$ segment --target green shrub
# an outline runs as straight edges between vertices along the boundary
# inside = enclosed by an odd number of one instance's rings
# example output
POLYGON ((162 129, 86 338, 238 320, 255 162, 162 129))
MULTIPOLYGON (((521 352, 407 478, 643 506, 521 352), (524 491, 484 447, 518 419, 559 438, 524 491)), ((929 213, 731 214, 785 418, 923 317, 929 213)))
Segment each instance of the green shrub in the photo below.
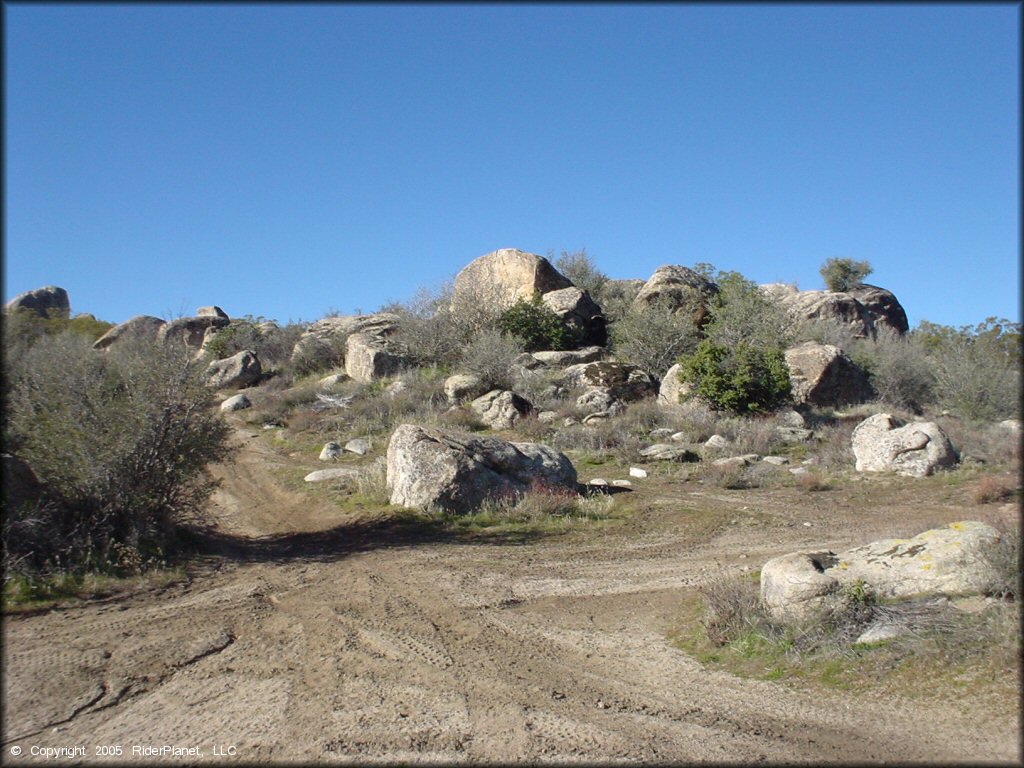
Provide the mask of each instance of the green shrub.
POLYGON ((503 312, 497 320, 497 325, 504 334, 514 336, 523 340, 524 350, 530 352, 542 350, 564 350, 573 348, 578 341, 557 315, 543 303, 538 293, 529 301, 521 299, 503 312))
POLYGON ((695 394, 717 409, 742 414, 770 411, 785 403, 790 394, 790 381, 783 350, 777 347, 754 347, 743 342, 731 348, 715 344, 711 339, 705 339, 699 344, 695 353, 682 359, 680 377, 682 381, 690 383, 695 394))
POLYGON ((292 323, 282 327, 275 324, 271 325, 262 317, 245 316, 241 318, 233 318, 227 326, 217 330, 206 343, 206 357, 211 361, 230 357, 244 350, 249 350, 255 352, 263 367, 268 370, 275 369, 279 370, 288 367, 295 344, 304 331, 304 325, 292 323))
POLYGON ((792 321, 785 310, 762 293, 756 284, 738 273, 720 271, 715 279, 719 289, 709 306, 709 320, 703 329, 706 336, 718 346, 730 347, 741 344, 757 347, 787 347, 793 338, 792 321))
POLYGON ((873 270, 868 261, 858 261, 848 258, 830 258, 819 268, 828 290, 838 292, 846 292, 859 286, 862 282, 873 270))
POLYGON ((104 353, 92 350, 90 338, 68 332, 40 338, 15 359, 7 359, 4 437, 10 449, 29 463, 48 491, 37 506, 6 516, 3 541, 5 565, 15 563, 20 570, 137 570, 144 554, 161 553, 172 541, 178 524, 199 521, 213 485, 204 473, 205 465, 228 456, 228 426, 207 407, 210 395, 202 380, 202 367, 189 360, 186 350, 141 342, 121 344, 104 353))
POLYGON ((575 252, 562 251, 559 257, 552 262, 555 268, 578 288, 589 293, 592 298, 599 303, 603 289, 608 280, 608 276, 598 269, 585 248, 575 252))

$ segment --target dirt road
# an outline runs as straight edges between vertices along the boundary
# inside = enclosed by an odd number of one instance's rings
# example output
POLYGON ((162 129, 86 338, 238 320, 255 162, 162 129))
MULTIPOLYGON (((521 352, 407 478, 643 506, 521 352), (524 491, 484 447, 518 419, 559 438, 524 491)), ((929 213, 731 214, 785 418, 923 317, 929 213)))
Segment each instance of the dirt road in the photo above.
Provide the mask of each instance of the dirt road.
POLYGON ((659 495, 623 525, 588 529, 534 541, 470 540, 406 527, 341 518, 336 508, 276 484, 270 467, 288 463, 252 432, 234 465, 217 469, 225 481, 214 505, 223 529, 211 556, 184 582, 154 591, 27 616, 5 617, 3 757, 19 746, 22 760, 41 761, 30 749, 84 746, 87 761, 119 759, 96 756, 97 747, 123 746, 122 760, 145 764, 162 758, 132 753, 132 746, 197 748, 203 757, 163 757, 165 762, 530 762, 939 762, 1020 761, 1018 712, 992 712, 961 698, 934 704, 797 689, 706 671, 666 639, 677 620, 682 593, 720 568, 756 567, 768 557, 805 546, 844 547, 894 532, 893 514, 906 526, 963 518, 956 503, 920 498, 912 489, 891 491, 892 506, 873 511, 856 488, 812 495, 797 490, 705 491, 689 482, 659 495))

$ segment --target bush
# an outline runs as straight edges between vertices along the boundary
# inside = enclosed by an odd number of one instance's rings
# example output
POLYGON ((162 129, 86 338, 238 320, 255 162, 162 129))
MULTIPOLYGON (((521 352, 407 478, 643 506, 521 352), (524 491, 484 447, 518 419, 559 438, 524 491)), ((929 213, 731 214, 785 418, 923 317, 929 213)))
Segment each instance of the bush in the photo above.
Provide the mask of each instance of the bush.
POLYGON ((934 402, 935 373, 936 361, 931 358, 918 337, 913 335, 902 336, 889 329, 881 329, 875 339, 857 339, 846 348, 852 361, 867 372, 871 386, 883 403, 920 414, 926 405, 934 402))
POLYGON ((868 261, 858 261, 848 258, 829 258, 819 270, 829 291, 846 292, 861 285, 864 278, 874 271, 868 261))
POLYGON ((701 337, 701 332, 686 313, 675 313, 669 300, 664 299, 648 305, 631 305, 622 317, 611 326, 610 333, 613 351, 618 359, 635 365, 661 378, 680 356, 693 353, 701 337))
POLYGON ((570 252, 562 250, 560 256, 553 261, 555 268, 578 288, 589 293, 592 298, 599 303, 603 288, 608 281, 608 276, 599 270, 584 248, 576 252, 570 252))
POLYGON ((217 330, 206 343, 205 354, 208 360, 217 360, 227 358, 245 350, 253 351, 259 359, 263 368, 267 370, 280 370, 289 365, 294 347, 305 327, 294 322, 282 327, 270 324, 262 317, 247 316, 240 318, 233 318, 228 325, 217 330))
POLYGON ((734 272, 719 272, 716 279, 719 290, 713 299, 709 308, 709 320, 704 329, 705 336, 719 346, 730 347, 743 344, 755 347, 787 347, 793 338, 792 321, 784 309, 764 295, 755 283, 734 272))
POLYGON ((213 485, 204 472, 207 463, 224 459, 229 454, 227 425, 206 407, 210 395, 202 380, 202 367, 189 360, 186 350, 143 343, 125 343, 102 353, 92 350, 90 340, 73 332, 39 338, 16 359, 7 359, 4 436, 10 449, 29 463, 48 491, 42 503, 5 521, 3 545, 5 564, 18 563, 21 570, 104 570, 138 566, 136 555, 161 553, 172 542, 177 525, 198 522, 213 485))
POLYGON ((698 346, 694 354, 684 358, 681 362, 680 378, 692 385, 694 394, 700 397, 717 409, 742 414, 770 411, 785 403, 791 393, 788 369, 782 349, 777 347, 757 348, 743 342, 731 348, 715 344, 711 339, 705 339, 698 346))
POLYGON ((457 363, 464 347, 471 335, 469 329, 461 326, 451 310, 451 287, 449 283, 436 292, 421 288, 409 302, 391 304, 381 310, 396 313, 400 318, 398 331, 390 338, 395 350, 416 366, 439 366, 448 369, 457 363))
POLYGON ((495 329, 485 329, 475 335, 465 347, 458 367, 462 371, 478 376, 486 387, 493 389, 510 389, 512 382, 510 367, 514 359, 525 350, 523 340, 495 329))
POLYGON ((498 317, 497 326, 504 333, 522 340, 524 350, 530 352, 542 350, 564 350, 573 348, 578 341, 558 316, 543 303, 538 293, 529 301, 521 299, 507 309, 498 317))

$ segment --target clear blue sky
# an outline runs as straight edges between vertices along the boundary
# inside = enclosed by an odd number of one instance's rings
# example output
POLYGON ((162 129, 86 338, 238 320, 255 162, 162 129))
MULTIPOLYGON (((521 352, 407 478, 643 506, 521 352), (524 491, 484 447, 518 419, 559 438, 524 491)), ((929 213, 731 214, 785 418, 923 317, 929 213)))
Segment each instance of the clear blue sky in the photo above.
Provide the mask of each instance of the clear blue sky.
POLYGON ((819 265, 832 255, 871 261, 871 281, 895 292, 912 320, 961 325, 995 315, 1020 320, 1020 5, 483 5, 5 5, 5 298, 49 283, 68 289, 73 310, 117 322, 141 313, 172 317, 215 303, 231 314, 312 321, 331 309, 368 311, 448 279, 475 257, 504 246, 545 254, 584 248, 611 277, 649 277, 658 265, 709 262, 759 282, 796 282, 802 289, 822 288, 819 265))

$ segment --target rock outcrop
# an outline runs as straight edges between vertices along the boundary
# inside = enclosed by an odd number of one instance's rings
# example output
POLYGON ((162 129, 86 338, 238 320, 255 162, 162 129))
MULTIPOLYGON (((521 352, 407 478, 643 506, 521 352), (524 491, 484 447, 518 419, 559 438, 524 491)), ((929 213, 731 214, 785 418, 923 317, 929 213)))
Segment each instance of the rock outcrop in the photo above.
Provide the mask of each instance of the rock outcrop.
POLYGON ((785 358, 789 371, 793 399, 796 403, 825 407, 836 407, 847 404, 865 402, 874 395, 866 372, 858 366, 841 350, 834 346, 811 341, 807 341, 785 351, 785 358))
POLYGON ((187 317, 175 319, 160 326, 157 333, 157 340, 162 343, 182 343, 191 350, 198 352, 202 349, 208 330, 212 328, 221 328, 229 325, 229 319, 217 316, 187 317))
POLYGON ((852 448, 856 457, 856 470, 860 472, 878 472, 893 471, 904 476, 923 477, 932 474, 935 470, 953 466, 958 462, 958 455, 943 430, 934 422, 913 422, 902 426, 894 417, 886 413, 880 413, 867 418, 854 429, 852 436, 852 448))
POLYGON ((353 334, 366 333, 381 339, 387 338, 397 330, 400 319, 397 314, 383 312, 367 315, 337 316, 323 318, 311 324, 294 345, 291 357, 294 364, 306 360, 323 359, 337 367, 344 367, 347 338, 353 334))
POLYGON ((40 317, 61 318, 66 319, 70 318, 70 304, 67 291, 59 287, 50 285, 22 293, 16 296, 5 305, 5 312, 21 311, 30 312, 40 317))
POLYGON ((480 256, 461 270, 455 278, 452 301, 453 310, 457 312, 467 304, 476 307, 483 302, 499 311, 521 299, 529 301, 536 294, 546 294, 550 292, 573 287, 571 282, 554 268, 546 258, 512 248, 505 248, 480 256))
POLYGON ((438 508, 456 514, 470 513, 487 499, 522 495, 534 486, 576 492, 577 480, 576 470, 565 455, 546 446, 533 443, 511 443, 491 437, 470 436, 460 433, 406 424, 398 427, 391 436, 387 451, 387 484, 392 504, 414 508, 438 508))
POLYGON ((792 553, 768 560, 761 569, 761 598, 775 619, 786 621, 804 621, 822 618, 831 610, 841 610, 859 592, 890 599, 943 596, 954 597, 983 594, 997 587, 1000 581, 999 562, 1000 532, 982 522, 962 521, 937 529, 928 530, 909 539, 884 539, 842 552, 792 553))
POLYGON ((383 336, 367 332, 359 332, 348 336, 345 349, 345 368, 347 375, 357 382, 368 383, 376 379, 395 375, 403 368, 406 362, 404 358, 389 351, 383 336))
POLYGON ((154 316, 140 315, 132 318, 111 328, 96 341, 93 346, 96 349, 106 349, 117 343, 122 343, 129 339, 153 341, 157 339, 160 329, 166 322, 154 316))
POLYGON ((512 391, 495 389, 481 396, 471 402, 470 407, 483 423, 492 429, 499 430, 511 429, 521 418, 532 411, 532 404, 512 391))
POLYGON ((703 325, 708 317, 708 311, 711 301, 718 291, 716 284, 702 275, 686 267, 675 265, 665 265, 658 268, 642 287, 634 300, 634 305, 647 306, 656 303, 667 303, 675 312, 687 314, 697 326, 703 325))
POLYGON ((849 329, 854 336, 863 338, 876 336, 879 331, 884 329, 899 334, 905 333, 909 328, 905 312, 896 297, 889 291, 875 286, 863 285, 849 292, 838 292, 813 290, 801 291, 791 285, 776 283, 759 286, 762 293, 785 309, 795 322, 810 320, 827 321, 849 329))
POLYGON ((243 350, 230 357, 211 362, 206 369, 207 383, 216 389, 243 388, 258 382, 262 374, 261 364, 255 352, 248 350, 243 350))
POLYGON ((662 379, 659 386, 657 401, 659 405, 672 406, 680 404, 689 397, 692 387, 680 379, 681 365, 677 363, 670 367, 662 379))
POLYGON ((897 334, 901 335, 909 331, 909 323, 904 309, 893 293, 883 288, 867 284, 862 284, 847 292, 864 306, 871 318, 873 326, 876 332, 883 329, 887 329, 897 334))
POLYGON ((649 373, 632 364, 606 361, 574 365, 566 368, 562 377, 563 386, 570 388, 602 387, 608 390, 612 397, 626 403, 639 400, 657 393, 658 381, 649 373))
POLYGON ((573 336, 583 345, 596 346, 604 346, 608 340, 606 322, 601 309, 587 293, 575 287, 569 287, 542 294, 542 303, 555 313, 573 336))

